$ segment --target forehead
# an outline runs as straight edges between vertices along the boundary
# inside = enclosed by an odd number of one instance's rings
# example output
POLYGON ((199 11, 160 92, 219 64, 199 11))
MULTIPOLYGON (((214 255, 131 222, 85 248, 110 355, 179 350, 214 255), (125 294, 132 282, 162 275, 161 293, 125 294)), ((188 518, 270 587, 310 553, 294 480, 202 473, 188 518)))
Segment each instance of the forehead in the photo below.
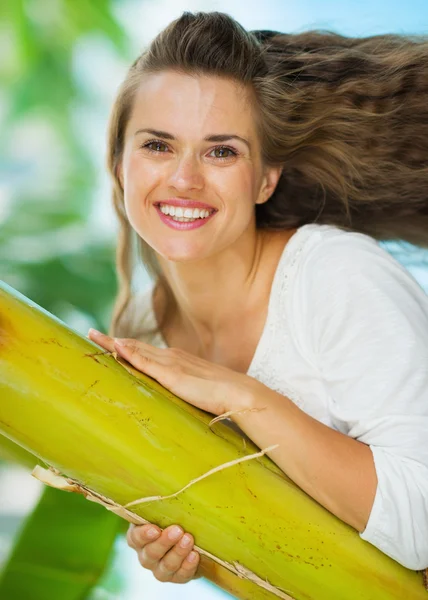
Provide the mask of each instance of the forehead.
POLYGON ((144 75, 137 92, 130 121, 128 125, 131 133, 140 127, 145 126, 167 131, 179 137, 201 137, 205 134, 212 134, 232 131, 238 135, 253 137, 255 132, 254 113, 251 101, 251 93, 249 89, 230 79, 207 75, 191 75, 168 71, 144 75))

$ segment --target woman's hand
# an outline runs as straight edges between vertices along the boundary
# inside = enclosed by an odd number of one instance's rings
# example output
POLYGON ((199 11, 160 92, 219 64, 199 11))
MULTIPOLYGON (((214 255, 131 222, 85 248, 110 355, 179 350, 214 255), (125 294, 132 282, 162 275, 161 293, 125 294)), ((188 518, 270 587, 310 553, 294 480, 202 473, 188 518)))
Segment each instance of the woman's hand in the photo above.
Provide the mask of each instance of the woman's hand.
POLYGON ((197 552, 193 551, 194 540, 191 534, 183 532, 181 528, 175 525, 170 526, 162 531, 155 525, 150 524, 138 526, 131 524, 127 533, 127 542, 129 546, 137 551, 139 562, 143 567, 152 571, 156 579, 161 582, 186 583, 195 578, 200 556, 197 552), (155 531, 154 536, 149 535, 151 530, 155 531))
POLYGON ((256 379, 223 366, 200 358, 178 348, 158 348, 134 339, 115 339, 90 328, 88 338, 111 352, 115 351, 135 368, 156 380, 163 386, 184 400, 195 406, 218 416, 227 412, 245 409, 249 407, 255 391, 260 384, 256 379))

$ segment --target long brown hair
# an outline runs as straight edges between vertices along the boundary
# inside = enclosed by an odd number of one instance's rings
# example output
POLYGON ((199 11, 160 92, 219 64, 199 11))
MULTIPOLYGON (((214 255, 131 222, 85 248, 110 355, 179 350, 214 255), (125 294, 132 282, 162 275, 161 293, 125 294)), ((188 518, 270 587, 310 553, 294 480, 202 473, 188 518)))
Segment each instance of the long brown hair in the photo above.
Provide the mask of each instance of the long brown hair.
POLYGON ((231 78, 252 90, 258 116, 257 125, 264 165, 283 165, 283 172, 274 193, 266 203, 256 205, 256 227, 271 230, 293 229, 308 223, 332 224, 347 230, 363 232, 379 240, 402 239, 428 248, 428 38, 382 35, 363 38, 351 38, 328 32, 309 31, 298 35, 269 31, 248 32, 228 14, 216 12, 185 13, 165 28, 131 66, 119 91, 111 113, 108 136, 108 168, 113 179, 113 201, 120 225, 117 253, 119 288, 111 324, 111 335, 133 336, 119 324, 132 295, 133 248, 136 243, 140 258, 149 274, 165 292, 167 303, 159 329, 163 327, 175 304, 173 295, 161 270, 154 250, 132 230, 124 210, 123 190, 118 179, 117 169, 122 158, 125 128, 130 117, 136 92, 143 74, 167 70, 231 78))

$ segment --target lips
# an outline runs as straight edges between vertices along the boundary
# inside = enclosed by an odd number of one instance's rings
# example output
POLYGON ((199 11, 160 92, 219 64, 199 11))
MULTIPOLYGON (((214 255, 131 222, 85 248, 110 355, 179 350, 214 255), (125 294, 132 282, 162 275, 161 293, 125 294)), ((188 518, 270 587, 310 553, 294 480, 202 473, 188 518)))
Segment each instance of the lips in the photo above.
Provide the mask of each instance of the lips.
POLYGON ((215 208, 205 203, 197 201, 183 199, 173 198, 162 200, 154 203, 155 206, 159 206, 162 204, 186 208, 196 208, 207 209, 213 211, 218 211, 215 208))
POLYGON ((213 218, 214 218, 217 211, 211 211, 208 217, 203 218, 199 218, 191 221, 177 221, 169 215, 164 214, 161 210, 159 206, 155 206, 155 210, 156 210, 160 218, 163 223, 171 228, 176 230, 183 231, 191 230, 199 228, 205 225, 213 218))

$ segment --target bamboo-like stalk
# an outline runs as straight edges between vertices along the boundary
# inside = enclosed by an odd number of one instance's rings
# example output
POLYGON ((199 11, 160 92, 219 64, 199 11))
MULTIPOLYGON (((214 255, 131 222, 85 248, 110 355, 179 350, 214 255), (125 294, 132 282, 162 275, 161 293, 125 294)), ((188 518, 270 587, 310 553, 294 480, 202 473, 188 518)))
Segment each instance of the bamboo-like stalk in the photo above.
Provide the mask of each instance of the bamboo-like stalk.
MULTIPOLYGON (((2 282, 0 286, 0 432, 93 494, 122 507, 139 498, 172 495, 216 467, 258 452, 258 448, 222 422, 209 427, 212 416, 183 401, 143 374, 136 377, 99 347, 2 282)), ((202 551, 201 572, 218 585, 243 600, 271 600, 278 598, 301 600, 402 600, 405 596, 417 600, 428 600, 421 573, 406 569, 360 538, 355 530, 330 513, 299 488, 265 455, 224 469, 200 480, 173 497, 136 504, 129 508, 132 514, 164 527, 176 522, 195 535, 195 543, 202 551)))
MULTIPOLYGON (((3 435, 0 435, 0 459, 7 461, 5 462, 15 463, 27 468, 33 469, 38 459, 32 454, 28 452, 21 446, 13 442, 8 438, 3 435)), ((1 397, 0 402, 1 404, 1 397)))

